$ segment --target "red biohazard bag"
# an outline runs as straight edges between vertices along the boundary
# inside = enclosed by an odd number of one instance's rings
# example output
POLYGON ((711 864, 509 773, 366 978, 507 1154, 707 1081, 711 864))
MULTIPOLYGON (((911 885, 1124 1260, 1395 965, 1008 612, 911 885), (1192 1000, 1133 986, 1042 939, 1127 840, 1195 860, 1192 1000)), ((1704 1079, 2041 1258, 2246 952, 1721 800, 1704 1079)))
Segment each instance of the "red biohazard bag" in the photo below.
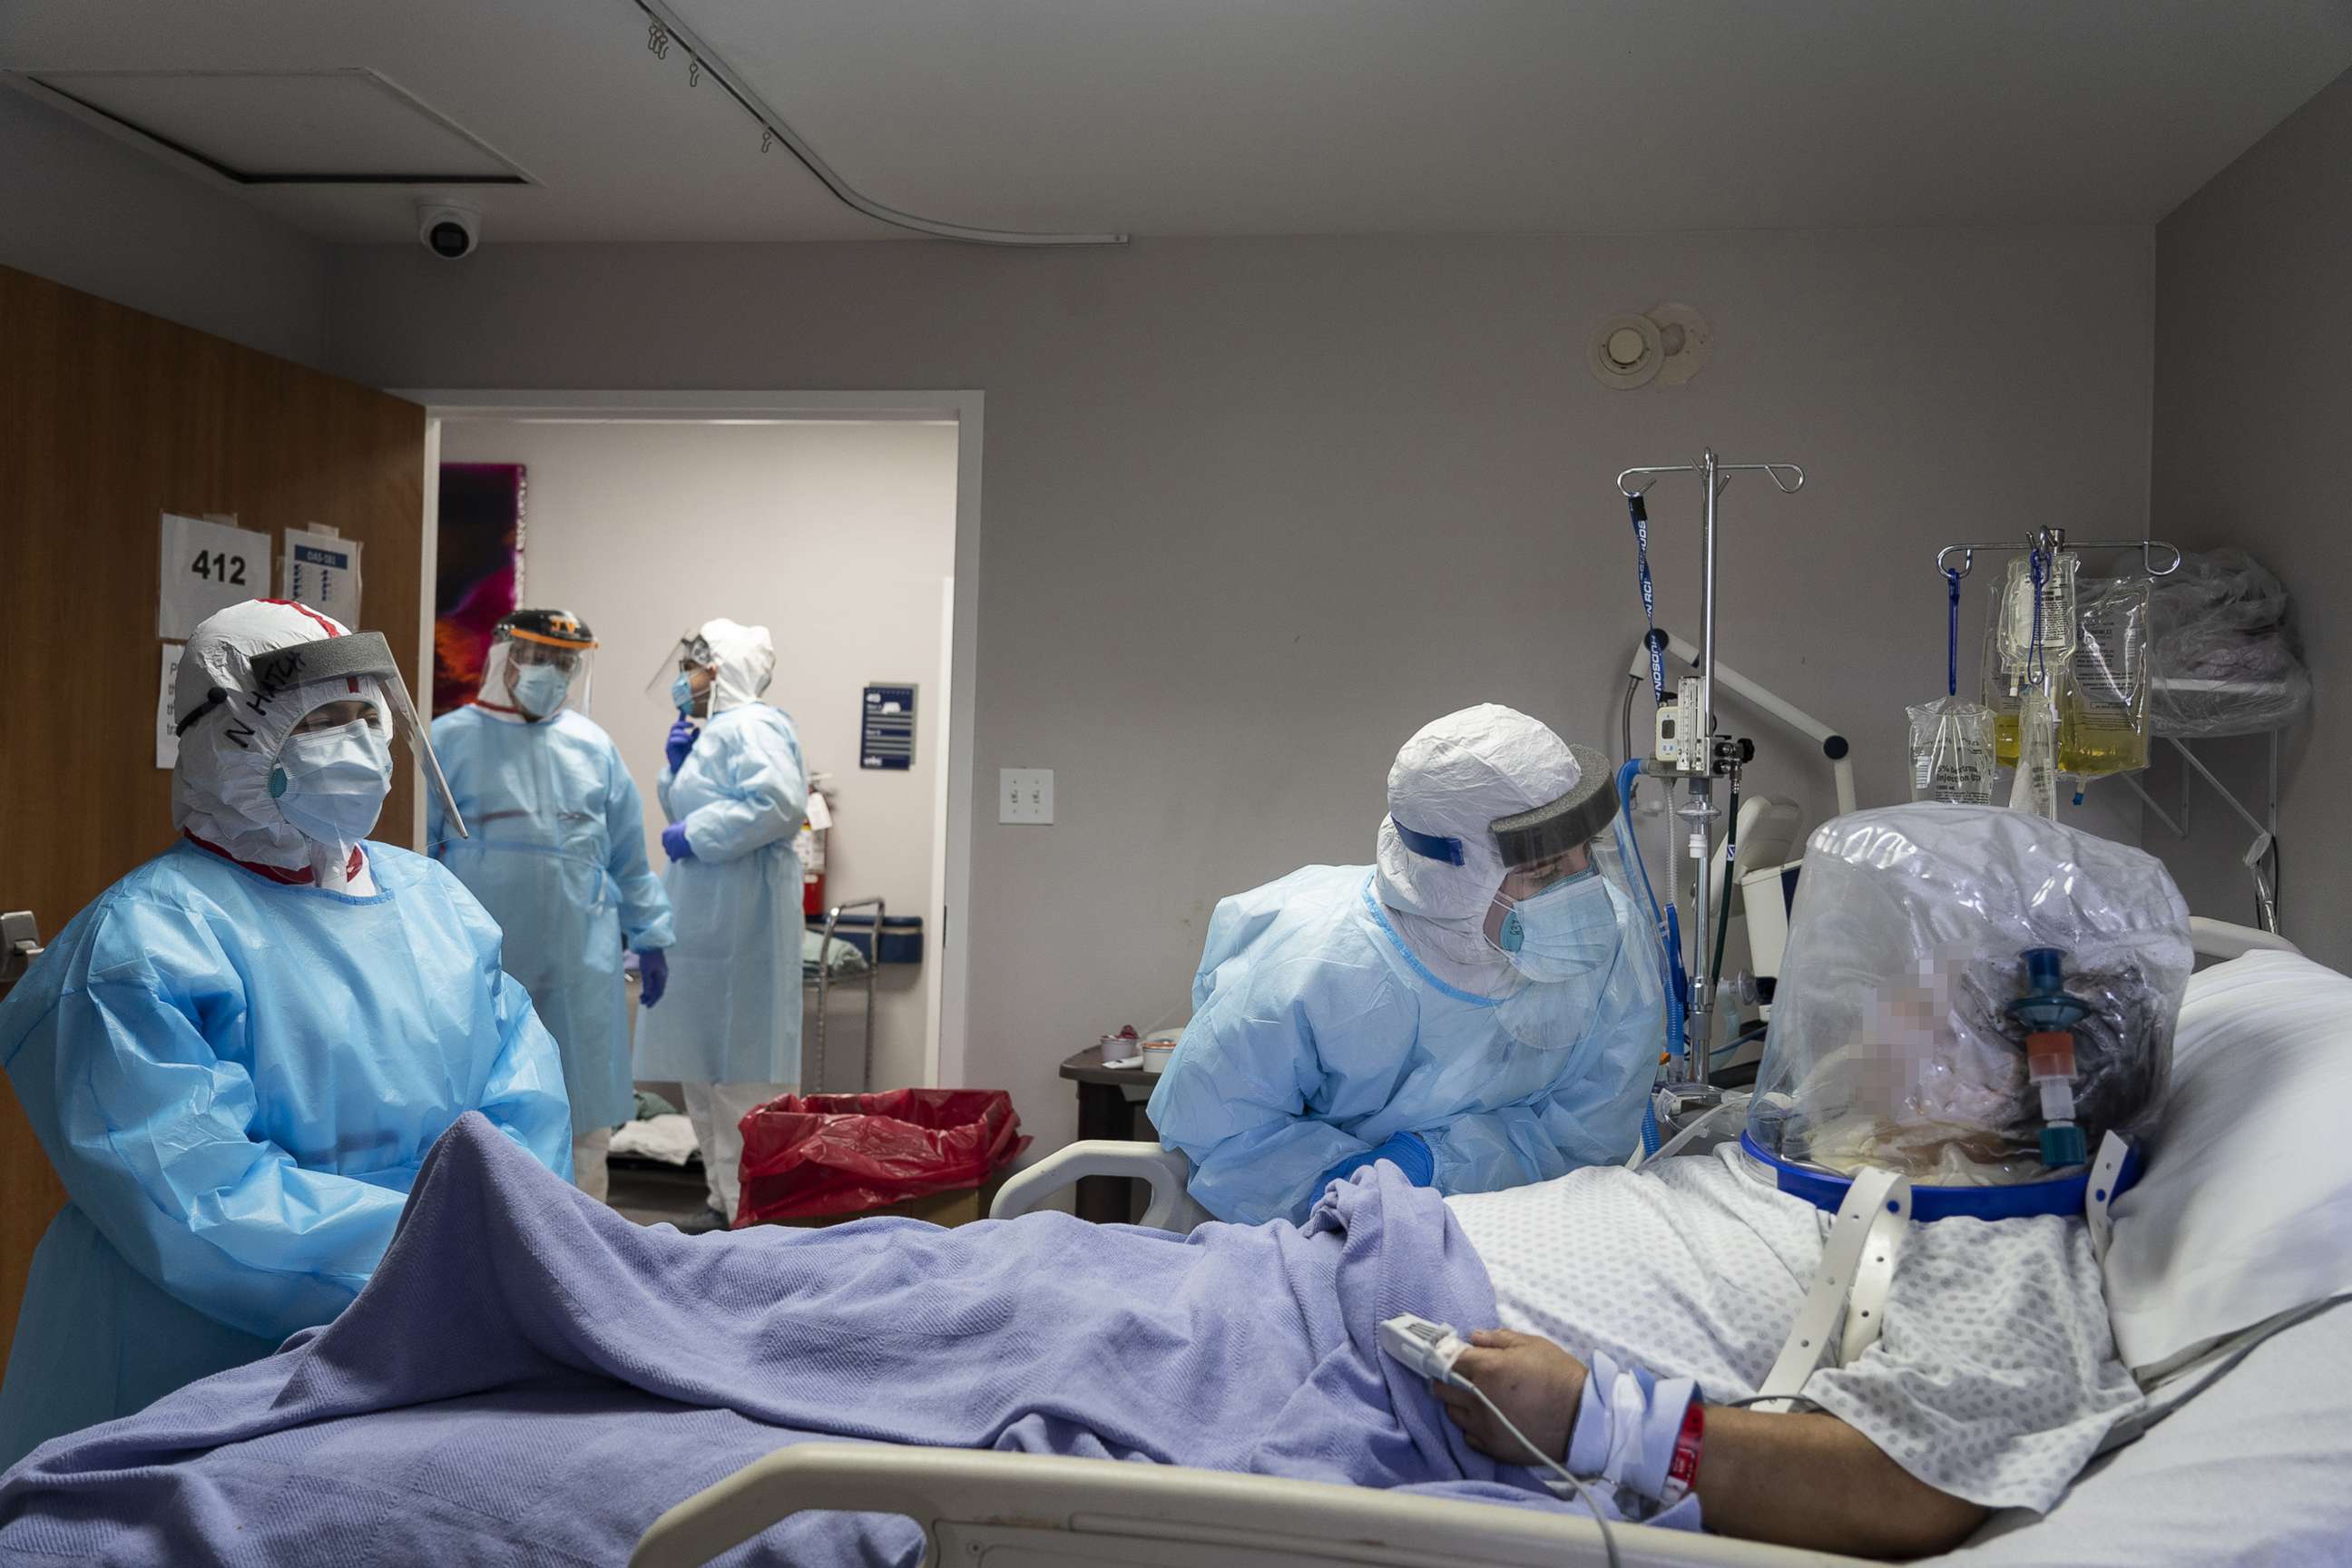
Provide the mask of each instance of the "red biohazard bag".
POLYGON ((740 1122, 743 1139, 737 1226, 861 1213, 948 1191, 979 1187, 1028 1146, 1008 1093, 1003 1090, 903 1089, 866 1094, 786 1095, 752 1110, 740 1122))

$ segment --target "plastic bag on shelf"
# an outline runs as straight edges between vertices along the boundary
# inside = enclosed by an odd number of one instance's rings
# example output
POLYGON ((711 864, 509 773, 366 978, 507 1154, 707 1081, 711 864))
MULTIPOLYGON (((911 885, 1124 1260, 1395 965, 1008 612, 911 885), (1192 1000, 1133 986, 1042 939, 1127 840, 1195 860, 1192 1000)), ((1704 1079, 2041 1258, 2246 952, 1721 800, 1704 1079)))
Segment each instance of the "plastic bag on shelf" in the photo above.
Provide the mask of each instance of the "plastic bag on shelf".
POLYGON ((2150 722, 2155 734, 2188 738, 2255 733, 2284 726, 2302 715, 2311 700, 2311 680, 2288 633, 2289 595, 2278 578, 2242 549, 2186 553, 2179 569, 2156 583, 2152 602, 2150 722))

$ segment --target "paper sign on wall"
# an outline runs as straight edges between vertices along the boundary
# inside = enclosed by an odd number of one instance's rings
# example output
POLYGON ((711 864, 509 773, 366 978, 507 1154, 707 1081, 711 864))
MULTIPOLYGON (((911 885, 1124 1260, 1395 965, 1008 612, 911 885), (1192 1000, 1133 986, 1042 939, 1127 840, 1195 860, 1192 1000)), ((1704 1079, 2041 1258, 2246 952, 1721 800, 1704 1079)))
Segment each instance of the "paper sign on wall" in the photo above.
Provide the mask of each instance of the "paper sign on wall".
POLYGON ((362 544, 314 528, 310 530, 286 529, 281 563, 282 595, 325 614, 350 627, 359 626, 362 544))
POLYGON ((157 636, 169 639, 186 639, 205 617, 231 605, 268 594, 269 542, 268 535, 225 523, 168 513, 162 513, 157 636))
POLYGON ((161 665, 155 739, 156 768, 170 769, 176 766, 178 740, 175 724, 173 699, 176 671, 184 649, 184 644, 166 643, 161 647, 161 665))

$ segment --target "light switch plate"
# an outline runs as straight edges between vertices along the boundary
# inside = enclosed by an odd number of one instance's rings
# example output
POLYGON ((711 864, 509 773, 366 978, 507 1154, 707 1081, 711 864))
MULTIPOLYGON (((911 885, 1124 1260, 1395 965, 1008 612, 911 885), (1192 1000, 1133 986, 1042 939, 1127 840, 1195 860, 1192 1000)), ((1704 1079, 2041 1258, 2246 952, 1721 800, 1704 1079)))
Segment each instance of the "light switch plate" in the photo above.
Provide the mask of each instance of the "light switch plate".
POLYGON ((1055 821, 1053 770, 1042 769, 1000 769, 1000 824, 1050 825, 1055 821))

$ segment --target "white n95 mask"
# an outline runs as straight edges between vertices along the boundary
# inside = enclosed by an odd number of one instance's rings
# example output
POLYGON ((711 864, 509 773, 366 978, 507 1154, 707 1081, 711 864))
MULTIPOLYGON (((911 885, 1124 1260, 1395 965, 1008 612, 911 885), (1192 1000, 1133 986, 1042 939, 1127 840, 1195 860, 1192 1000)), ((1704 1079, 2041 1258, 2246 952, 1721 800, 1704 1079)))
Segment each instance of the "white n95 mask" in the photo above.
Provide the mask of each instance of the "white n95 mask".
POLYGON ((341 847, 357 845, 375 825, 389 789, 392 767, 388 747, 373 726, 363 720, 329 731, 295 734, 287 741, 268 780, 271 795, 285 818, 313 842, 341 847))

